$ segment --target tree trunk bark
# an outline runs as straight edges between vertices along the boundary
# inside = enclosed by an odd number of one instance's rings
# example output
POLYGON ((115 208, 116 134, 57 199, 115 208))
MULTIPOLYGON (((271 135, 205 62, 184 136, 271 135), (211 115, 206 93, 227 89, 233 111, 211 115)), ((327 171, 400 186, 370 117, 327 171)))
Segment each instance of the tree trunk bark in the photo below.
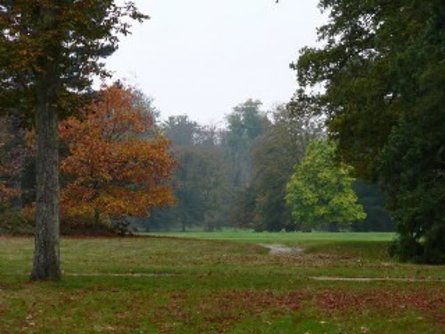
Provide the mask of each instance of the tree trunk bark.
POLYGON ((39 69, 36 73, 36 81, 35 92, 36 100, 35 123, 37 138, 36 169, 36 214, 35 243, 33 267, 31 275, 31 280, 59 280, 61 277, 59 235, 59 158, 58 135, 58 93, 60 89, 60 76, 58 72, 58 65, 61 47, 58 38, 48 39, 47 37, 50 32, 54 35, 56 22, 55 17, 56 0, 40 6, 39 19, 39 33, 46 38, 42 38, 42 55, 38 58, 39 69))
POLYGON ((31 280, 57 280, 61 279, 59 237, 59 163, 58 140, 58 123, 57 112, 51 104, 51 100, 43 90, 40 94, 36 114, 37 148, 36 161, 36 218, 35 243, 33 269, 31 276, 31 280))

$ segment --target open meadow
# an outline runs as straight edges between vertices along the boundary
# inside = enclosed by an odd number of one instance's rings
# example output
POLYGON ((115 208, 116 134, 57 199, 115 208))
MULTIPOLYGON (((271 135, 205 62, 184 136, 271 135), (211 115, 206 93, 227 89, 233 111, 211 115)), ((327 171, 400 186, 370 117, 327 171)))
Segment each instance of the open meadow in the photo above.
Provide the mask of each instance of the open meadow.
POLYGON ((148 333, 153 334, 445 334, 445 0, 186 1, 103 0, 4 0, 0 2, 0 334, 148 333))
POLYGON ((64 275, 62 282, 29 282, 28 277, 31 267, 33 243, 32 238, 0 237, 0 333, 392 333, 445 333, 445 267, 395 263, 387 256, 386 249, 393 234, 319 233, 259 233, 234 231, 217 233, 192 233, 122 238, 63 238, 61 247, 64 275))

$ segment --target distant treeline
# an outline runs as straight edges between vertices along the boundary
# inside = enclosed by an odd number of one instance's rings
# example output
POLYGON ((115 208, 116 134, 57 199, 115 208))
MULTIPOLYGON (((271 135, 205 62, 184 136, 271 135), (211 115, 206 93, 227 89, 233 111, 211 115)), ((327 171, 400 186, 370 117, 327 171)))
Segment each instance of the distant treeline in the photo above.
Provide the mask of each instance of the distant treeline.
MULTIPOLYGON (((226 126, 222 128, 201 125, 184 115, 171 117, 160 125, 161 130, 172 142, 172 149, 178 165, 174 176, 173 185, 177 203, 172 207, 152 210, 150 218, 133 220, 134 226, 151 231, 199 229, 211 231, 227 227, 253 229, 257 231, 294 231, 308 228, 293 218, 285 200, 287 184, 294 170, 294 166, 303 159, 308 143, 312 140, 326 137, 321 121, 312 117, 297 117, 292 115, 284 105, 278 106, 273 110, 268 112, 263 111, 261 102, 257 100, 248 100, 234 108, 232 113, 226 115, 226 126)), ((354 188, 367 214, 365 221, 359 222, 351 222, 349 229, 356 231, 393 231, 394 227, 385 209, 382 197, 376 186, 365 181, 357 180, 354 184, 354 188)), ((311 228, 327 230, 326 226, 314 224, 311 228)))
MULTIPOLYGON (((159 121, 159 113, 152 105, 151 101, 139 92, 117 85, 99 93, 99 102, 90 106, 96 112, 83 114, 82 121, 71 118, 61 123, 62 204, 61 229, 63 233, 124 233, 128 230, 158 231, 199 229, 213 231, 227 227, 260 231, 334 230, 343 229, 358 231, 393 231, 393 226, 384 206, 383 200, 376 186, 361 180, 355 180, 353 186, 355 193, 351 201, 362 205, 366 214, 365 221, 356 221, 326 212, 318 212, 326 199, 321 196, 309 209, 311 219, 300 219, 300 214, 293 214, 286 200, 287 186, 298 164, 305 158, 307 145, 314 140, 328 141, 321 120, 315 117, 302 117, 291 114, 285 105, 276 106, 272 111, 264 112, 260 101, 249 100, 237 106, 226 117, 226 127, 203 126, 183 115, 170 117, 165 121, 159 121), (121 106, 110 114, 102 107, 114 104, 121 106), (176 161, 172 167, 168 154, 176 161), (169 147, 162 138, 170 139, 169 147), (123 101, 129 102, 123 110, 123 101), (170 188, 175 199, 171 201, 170 188)), ((0 232, 33 232, 35 181, 35 156, 32 142, 33 133, 23 129, 18 119, 10 116, 1 118, 2 134, 0 152, 1 215, 0 232)), ((325 191, 321 182, 321 195, 325 191)), ((337 205, 333 210, 343 209, 337 205)))

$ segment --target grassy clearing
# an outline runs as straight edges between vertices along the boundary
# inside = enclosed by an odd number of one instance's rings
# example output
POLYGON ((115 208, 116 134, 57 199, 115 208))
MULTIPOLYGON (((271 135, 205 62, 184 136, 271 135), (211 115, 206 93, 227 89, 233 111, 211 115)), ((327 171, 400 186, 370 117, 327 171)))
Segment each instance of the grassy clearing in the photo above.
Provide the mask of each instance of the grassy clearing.
POLYGON ((226 230, 221 232, 175 232, 153 233, 148 233, 145 235, 154 236, 176 237, 183 238, 193 238, 205 240, 216 240, 235 241, 251 243, 278 243, 290 245, 301 244, 306 244, 314 241, 318 244, 321 242, 333 242, 358 241, 362 242, 366 241, 373 242, 377 241, 382 242, 391 242, 395 237, 395 233, 359 233, 345 232, 335 233, 317 232, 309 233, 297 232, 293 233, 279 232, 272 233, 266 232, 257 232, 241 230, 226 230))
POLYGON ((311 280, 313 276, 368 277, 393 277, 445 279, 445 267, 393 263, 386 255, 385 248, 392 236, 370 235, 370 240, 354 235, 328 235, 302 234, 296 239, 284 234, 241 235, 229 232, 237 237, 228 238, 229 233, 204 234, 205 240, 197 233, 190 238, 155 237, 118 239, 63 239, 62 246, 64 280, 58 283, 30 283, 27 278, 32 258, 32 240, 28 238, 0 238, 0 333, 261 333, 443 333, 445 329, 445 282, 328 282, 311 280), (257 243, 298 245, 308 248, 304 255, 271 256, 257 243))

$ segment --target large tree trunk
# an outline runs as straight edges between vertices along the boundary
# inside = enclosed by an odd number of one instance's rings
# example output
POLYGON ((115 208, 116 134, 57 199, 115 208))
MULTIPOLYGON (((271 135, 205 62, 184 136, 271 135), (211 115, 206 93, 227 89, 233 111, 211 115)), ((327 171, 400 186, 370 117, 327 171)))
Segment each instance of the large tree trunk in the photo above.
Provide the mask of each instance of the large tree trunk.
MULTIPOLYGON (((39 60, 40 68, 36 76, 36 111, 35 122, 37 137, 36 172, 36 218, 34 259, 31 280, 56 280, 61 279, 59 236, 59 165, 57 101, 60 88, 60 80, 58 72, 58 63, 60 52, 60 44, 57 38, 44 39, 43 51, 39 60)), ((40 6, 39 21, 42 36, 48 36, 48 31, 54 31, 56 22, 55 17, 55 2, 40 6)))
POLYGON ((57 112, 46 97, 42 91, 36 114, 37 145, 36 167, 37 171, 36 178, 36 219, 35 242, 34 258, 33 269, 31 277, 34 280, 57 280, 61 278, 59 240, 59 168, 58 135, 58 125, 57 112))

